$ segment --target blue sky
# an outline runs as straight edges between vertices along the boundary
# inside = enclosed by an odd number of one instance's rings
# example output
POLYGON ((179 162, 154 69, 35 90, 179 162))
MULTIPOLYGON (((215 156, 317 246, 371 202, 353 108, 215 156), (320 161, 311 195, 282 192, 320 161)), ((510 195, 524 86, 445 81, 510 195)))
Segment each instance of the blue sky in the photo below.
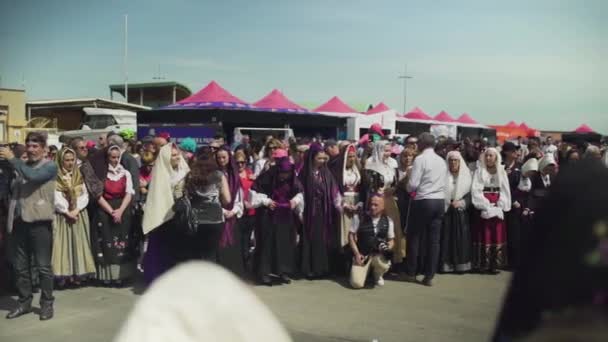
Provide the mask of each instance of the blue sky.
POLYGON ((456 116, 466 111, 484 124, 504 123, 509 120, 524 121, 539 128, 569 130, 584 122, 601 132, 608 132, 608 0, 571 1, 549 0, 521 1, 338 1, 197 1, 193 0, 143 1, 1 0, 0 5, 0 73, 3 87, 26 87, 28 99, 42 99, 96 96, 109 97, 108 84, 123 82, 123 14, 129 14, 129 78, 131 82, 152 81, 159 64, 164 78, 184 83, 195 92, 211 80, 215 80, 240 98, 253 102, 277 87, 297 103, 317 105, 336 95, 353 105, 383 102, 400 111, 403 107, 403 85, 397 78, 407 62, 409 74, 414 77, 409 83, 407 107, 419 106, 432 115, 443 109, 456 116))

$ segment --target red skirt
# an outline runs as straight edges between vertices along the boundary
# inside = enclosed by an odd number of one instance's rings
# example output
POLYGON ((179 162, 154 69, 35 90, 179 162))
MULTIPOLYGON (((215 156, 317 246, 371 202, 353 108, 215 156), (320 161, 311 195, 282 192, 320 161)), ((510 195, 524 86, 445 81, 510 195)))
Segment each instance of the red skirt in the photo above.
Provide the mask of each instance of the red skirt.
MULTIPOLYGON (((506 244, 507 238, 505 221, 496 217, 489 219, 483 219, 479 214, 477 222, 473 230, 474 266, 480 270, 493 270, 505 266, 507 261, 506 254, 506 244)), ((483 194, 491 203, 495 203, 499 200, 500 194, 493 192, 488 192, 483 194)))

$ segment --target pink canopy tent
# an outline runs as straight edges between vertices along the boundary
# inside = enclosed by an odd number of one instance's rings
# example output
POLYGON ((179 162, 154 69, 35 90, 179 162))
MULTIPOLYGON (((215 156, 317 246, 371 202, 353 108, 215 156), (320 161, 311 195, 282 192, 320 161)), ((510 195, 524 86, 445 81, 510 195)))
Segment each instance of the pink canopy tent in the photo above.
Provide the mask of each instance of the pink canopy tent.
POLYGON ((305 108, 298 105, 287 98, 280 90, 274 89, 268 94, 264 97, 253 104, 256 107, 261 110, 271 111, 275 112, 300 113, 308 113, 309 111, 305 108))
POLYGON ((456 119, 456 120, 458 123, 475 125, 479 123, 474 120, 474 119, 470 117, 468 113, 463 113, 461 116, 456 119))
POLYGON ((595 131, 587 125, 585 124, 583 124, 574 130, 576 131, 574 132, 579 133, 595 133, 595 131))
POLYGON ((174 108, 178 109, 193 108, 224 109, 250 109, 254 107, 252 105, 234 96, 222 87, 215 81, 211 81, 210 83, 198 92, 174 104, 170 105, 164 108, 174 108))
POLYGON ((318 112, 339 113, 346 114, 357 113, 357 111, 346 104, 342 100, 336 96, 334 96, 329 100, 325 103, 318 107, 313 110, 314 112, 318 112))
POLYGON ((511 121, 507 123, 504 127, 511 128, 519 128, 521 127, 514 122, 515 121, 511 121))
POLYGON ((519 126, 519 128, 527 130, 532 129, 524 122, 522 122, 519 126))
POLYGON ((447 112, 443 111, 442 111, 433 118, 437 121, 438 121, 446 123, 454 123, 456 120, 450 116, 447 112))
POLYGON ((435 120, 430 116, 426 114, 423 110, 418 107, 415 107, 414 109, 407 113, 402 116, 404 118, 412 120, 433 121, 435 120))
POLYGON ((381 102, 363 114, 377 114, 383 112, 385 112, 390 110, 390 108, 382 102, 381 102))

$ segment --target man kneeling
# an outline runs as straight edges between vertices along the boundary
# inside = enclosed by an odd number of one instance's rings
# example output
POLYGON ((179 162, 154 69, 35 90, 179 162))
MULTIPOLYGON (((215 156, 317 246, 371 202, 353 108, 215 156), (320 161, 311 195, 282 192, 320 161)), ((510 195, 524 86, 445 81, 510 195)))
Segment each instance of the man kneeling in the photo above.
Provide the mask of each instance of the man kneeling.
POLYGON ((363 288, 371 267, 376 285, 380 286, 384 285, 383 275, 389 270, 390 262, 386 255, 393 247, 394 241, 394 224, 392 220, 384 214, 384 198, 379 195, 373 195, 370 199, 368 213, 362 214, 360 219, 355 215, 353 218, 349 236, 349 243, 354 255, 353 266, 352 264, 350 279, 351 286, 356 289, 363 288))

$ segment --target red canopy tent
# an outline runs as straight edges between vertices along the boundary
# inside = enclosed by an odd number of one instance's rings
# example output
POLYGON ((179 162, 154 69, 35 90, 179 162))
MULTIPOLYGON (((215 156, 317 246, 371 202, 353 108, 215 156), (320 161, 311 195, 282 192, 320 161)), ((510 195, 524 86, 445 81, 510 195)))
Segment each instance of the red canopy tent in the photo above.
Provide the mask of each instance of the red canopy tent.
POLYGON ((505 125, 504 126, 504 127, 511 128, 519 128, 521 127, 514 122, 514 121, 510 121, 505 125))
POLYGON ((171 109, 199 108, 218 109, 253 109, 252 105, 234 96, 222 87, 215 81, 211 81, 208 85, 196 93, 174 104, 170 105, 164 108, 171 109))
POLYGON ((532 129, 524 122, 523 122, 518 126, 522 129, 527 130, 532 129))
POLYGON ((595 131, 587 125, 586 124, 582 124, 582 125, 577 128, 576 128, 574 132, 579 133, 595 133, 595 131))
POLYGON ((447 112, 443 111, 442 111, 434 117, 435 120, 440 122, 449 123, 455 123, 456 121, 455 119, 450 116, 447 112))
POLYGON ((264 97, 253 104, 253 105, 261 110, 281 112, 308 113, 310 111, 303 107, 298 105, 287 98, 280 90, 274 89, 268 94, 264 97))
POLYGON ((336 96, 327 101, 327 102, 316 108, 313 111, 317 112, 336 113, 346 114, 357 113, 357 111, 346 104, 342 100, 336 96))
POLYGON ((383 112, 389 111, 390 109, 389 107, 382 102, 381 102, 369 110, 364 113, 369 115, 372 114, 377 114, 383 112))

